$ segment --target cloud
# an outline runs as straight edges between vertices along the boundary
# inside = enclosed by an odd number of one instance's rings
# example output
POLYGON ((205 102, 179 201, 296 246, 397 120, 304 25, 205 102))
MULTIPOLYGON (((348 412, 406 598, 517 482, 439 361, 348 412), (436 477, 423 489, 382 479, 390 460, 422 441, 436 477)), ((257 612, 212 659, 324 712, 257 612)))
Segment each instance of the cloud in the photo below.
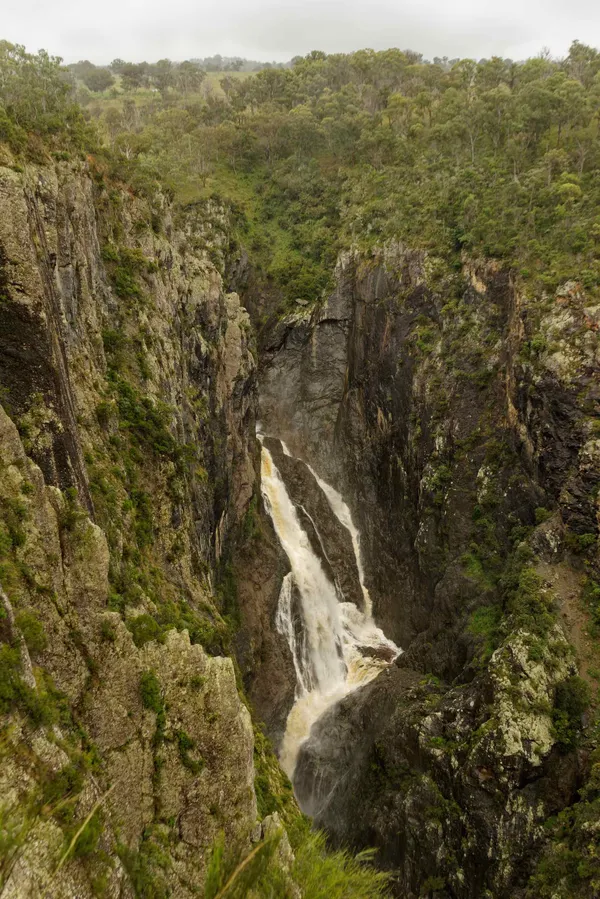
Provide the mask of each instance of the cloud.
POLYGON ((221 53, 225 55, 238 54, 251 58, 284 60, 317 48, 330 52, 346 52, 363 47, 382 49, 392 46, 415 49, 427 56, 468 56, 479 58, 497 54, 519 59, 537 53, 546 45, 556 55, 565 54, 571 41, 578 37, 588 43, 600 45, 600 20, 593 0, 510 0, 406 0, 170 0, 105 0, 100 5, 74 0, 23 0, 11 3, 2 15, 2 37, 36 50, 43 47, 71 62, 84 57, 103 64, 115 57, 153 60, 166 56, 177 59, 221 53))

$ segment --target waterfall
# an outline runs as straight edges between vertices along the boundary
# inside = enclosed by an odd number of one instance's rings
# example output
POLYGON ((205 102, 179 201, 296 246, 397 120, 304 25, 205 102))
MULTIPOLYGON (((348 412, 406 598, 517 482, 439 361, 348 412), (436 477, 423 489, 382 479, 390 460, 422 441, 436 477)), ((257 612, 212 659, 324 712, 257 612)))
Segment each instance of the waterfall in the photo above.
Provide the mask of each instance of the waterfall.
MULTIPOLYGON (((335 586, 329 579, 304 530, 280 473, 268 449, 263 446, 261 464, 262 495, 279 540, 289 560, 291 571, 284 577, 280 593, 276 621, 277 630, 286 638, 292 655, 296 678, 295 702, 288 716, 280 754, 282 768, 292 777, 301 744, 308 738, 312 725, 328 708, 358 687, 370 681, 402 651, 374 624, 360 556, 360 539, 348 507, 339 493, 310 470, 327 499, 333 512, 351 535, 364 601, 364 610, 360 610, 352 603, 340 602, 335 586)), ((291 455, 283 442, 285 455, 291 455)))

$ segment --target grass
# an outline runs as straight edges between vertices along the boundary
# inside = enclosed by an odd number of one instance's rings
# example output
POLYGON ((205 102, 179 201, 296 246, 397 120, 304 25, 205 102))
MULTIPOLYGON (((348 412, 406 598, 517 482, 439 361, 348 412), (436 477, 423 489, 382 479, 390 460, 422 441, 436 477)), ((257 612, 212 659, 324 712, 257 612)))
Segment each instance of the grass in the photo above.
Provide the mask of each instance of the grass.
POLYGON ((481 645, 480 657, 484 663, 488 660, 498 645, 499 635, 499 627, 501 620, 501 609, 497 606, 485 606, 475 610, 472 614, 468 627, 469 632, 474 636, 478 638, 481 645))
POLYGON ((309 831, 307 825, 303 823, 300 837, 294 842, 294 860, 287 870, 275 853, 283 835, 281 830, 269 835, 247 854, 225 847, 223 837, 217 840, 210 859, 205 886, 205 899, 245 899, 250 893, 260 899, 292 899, 299 889, 303 899, 377 899, 388 895, 389 875, 372 867, 373 853, 369 851, 353 856, 345 851, 332 851, 327 848, 325 834, 309 831))

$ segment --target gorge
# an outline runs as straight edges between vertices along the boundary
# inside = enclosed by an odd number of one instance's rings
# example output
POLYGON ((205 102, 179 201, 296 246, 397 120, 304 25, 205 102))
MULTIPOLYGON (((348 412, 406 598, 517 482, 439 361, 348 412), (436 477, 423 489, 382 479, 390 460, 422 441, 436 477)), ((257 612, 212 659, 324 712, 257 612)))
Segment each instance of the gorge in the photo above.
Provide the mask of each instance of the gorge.
POLYGON ((600 888, 600 793, 597 714, 600 602, 598 541, 600 476, 597 119, 593 110, 600 55, 578 44, 565 61, 426 63, 407 51, 307 57, 286 70, 267 70, 224 86, 222 99, 129 90, 76 107, 59 62, 0 47, 0 160, 0 898, 276 899, 418 899, 595 899, 600 888), (566 89, 585 94, 587 112, 541 121, 536 99, 566 89), (203 185, 195 147, 218 138, 229 142, 203 185), (463 99, 481 127, 472 140, 464 129, 463 99), (53 111, 39 112, 37 85, 53 111))

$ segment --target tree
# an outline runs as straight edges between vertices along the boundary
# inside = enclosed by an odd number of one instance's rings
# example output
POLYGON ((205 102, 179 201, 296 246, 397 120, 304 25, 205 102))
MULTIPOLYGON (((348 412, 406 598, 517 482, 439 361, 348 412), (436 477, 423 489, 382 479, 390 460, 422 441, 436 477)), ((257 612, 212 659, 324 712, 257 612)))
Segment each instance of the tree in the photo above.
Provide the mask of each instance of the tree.
POLYGON ((142 87, 146 79, 148 67, 147 63, 143 62, 138 64, 128 63, 124 63, 121 67, 120 72, 122 79, 122 86, 125 91, 132 91, 142 87))
POLYGON ((175 84, 178 90, 186 96, 191 93, 199 91, 203 82, 206 77, 206 73, 197 63, 187 60, 178 65, 174 73, 175 84))
POLYGON ((175 83, 175 70, 174 65, 171 60, 165 58, 158 61, 151 69, 151 76, 157 88, 165 98, 170 88, 174 87, 175 83))
POLYGON ((93 92, 102 92, 107 90, 115 84, 115 78, 108 69, 102 68, 97 68, 82 77, 85 85, 93 92))

